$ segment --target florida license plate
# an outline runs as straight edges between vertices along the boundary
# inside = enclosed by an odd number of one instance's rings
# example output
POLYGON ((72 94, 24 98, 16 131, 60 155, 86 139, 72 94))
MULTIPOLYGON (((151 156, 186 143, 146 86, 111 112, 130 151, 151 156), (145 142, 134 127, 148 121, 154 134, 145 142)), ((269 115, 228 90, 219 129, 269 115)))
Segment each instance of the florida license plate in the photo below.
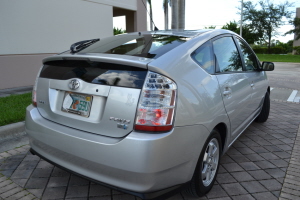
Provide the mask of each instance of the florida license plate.
POLYGON ((90 95, 86 95, 77 93, 65 92, 65 94, 62 106, 62 111, 67 112, 73 114, 79 115, 85 117, 89 117, 91 107, 92 103, 92 96, 90 95))

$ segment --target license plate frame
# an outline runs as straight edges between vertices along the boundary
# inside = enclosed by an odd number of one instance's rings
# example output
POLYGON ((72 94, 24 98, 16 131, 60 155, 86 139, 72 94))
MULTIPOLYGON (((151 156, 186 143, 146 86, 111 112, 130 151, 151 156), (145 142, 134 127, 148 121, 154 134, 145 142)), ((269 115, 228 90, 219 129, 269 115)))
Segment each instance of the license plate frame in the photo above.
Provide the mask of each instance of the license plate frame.
POLYGON ((90 115, 91 108, 92 104, 93 97, 94 96, 85 94, 70 92, 66 91, 62 102, 61 111, 80 116, 88 118, 90 115))

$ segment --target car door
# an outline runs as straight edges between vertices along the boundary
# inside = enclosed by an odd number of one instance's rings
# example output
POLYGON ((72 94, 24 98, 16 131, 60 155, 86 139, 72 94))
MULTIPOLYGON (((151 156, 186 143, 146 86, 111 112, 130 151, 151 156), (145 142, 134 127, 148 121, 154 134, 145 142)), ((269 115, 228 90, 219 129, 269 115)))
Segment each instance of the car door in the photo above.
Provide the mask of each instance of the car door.
POLYGON ((246 73, 245 74, 248 78, 248 80, 252 90, 252 100, 250 106, 251 111, 253 112, 257 111, 257 110, 260 106, 267 90, 267 80, 265 76, 265 72, 260 70, 260 67, 257 59, 251 48, 243 41, 239 38, 238 37, 236 41, 237 41, 239 45, 241 52, 242 61, 244 64, 246 73))
POLYGON ((230 120, 231 126, 231 139, 234 140, 244 129, 248 123, 248 120, 251 113, 251 100, 252 90, 249 84, 248 77, 244 70, 243 72, 243 67, 239 52, 235 42, 233 38, 230 35, 218 38, 212 41, 212 44, 216 62, 216 76, 218 80, 220 89, 224 104, 226 110, 230 120))

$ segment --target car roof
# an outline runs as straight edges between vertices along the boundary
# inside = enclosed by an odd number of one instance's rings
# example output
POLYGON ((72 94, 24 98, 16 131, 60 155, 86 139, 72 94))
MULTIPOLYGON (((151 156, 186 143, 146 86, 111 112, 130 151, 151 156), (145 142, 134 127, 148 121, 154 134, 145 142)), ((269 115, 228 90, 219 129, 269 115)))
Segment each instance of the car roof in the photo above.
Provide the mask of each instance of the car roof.
POLYGON ((201 35, 205 33, 212 33, 217 32, 218 34, 233 33, 231 31, 223 29, 208 29, 190 30, 185 30, 174 29, 170 30, 166 30, 150 31, 136 32, 128 33, 124 33, 130 35, 139 33, 143 35, 144 34, 161 35, 169 35, 180 36, 190 38, 194 38, 201 35))

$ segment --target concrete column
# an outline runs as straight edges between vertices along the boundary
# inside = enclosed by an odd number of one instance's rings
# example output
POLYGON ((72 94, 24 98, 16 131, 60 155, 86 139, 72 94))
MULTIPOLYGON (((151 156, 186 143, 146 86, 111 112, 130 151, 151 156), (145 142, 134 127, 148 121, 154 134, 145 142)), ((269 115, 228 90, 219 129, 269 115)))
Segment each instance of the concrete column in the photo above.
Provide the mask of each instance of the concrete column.
POLYGON ((178 10, 179 4, 178 0, 171 0, 172 6, 172 13, 171 17, 172 15, 171 29, 178 29, 178 10))
POLYGON ((185 29, 185 0, 177 0, 179 1, 178 16, 178 29, 185 29))
MULTIPOLYGON (((142 1, 141 0, 137 0, 137 11, 135 13, 135 31, 147 31, 147 12, 144 6, 142 1)), ((147 4, 146 0, 143 0, 145 4, 146 6, 147 4)))
MULTIPOLYGON (((299 40, 295 40, 296 36, 297 37, 295 33, 294 35, 294 39, 293 44, 294 48, 296 46, 300 46, 300 38, 299 40)), ((296 17, 300 18, 300 7, 299 7, 297 8, 296 9, 296 17)), ((293 51, 293 54, 295 54, 295 51, 293 51)))

